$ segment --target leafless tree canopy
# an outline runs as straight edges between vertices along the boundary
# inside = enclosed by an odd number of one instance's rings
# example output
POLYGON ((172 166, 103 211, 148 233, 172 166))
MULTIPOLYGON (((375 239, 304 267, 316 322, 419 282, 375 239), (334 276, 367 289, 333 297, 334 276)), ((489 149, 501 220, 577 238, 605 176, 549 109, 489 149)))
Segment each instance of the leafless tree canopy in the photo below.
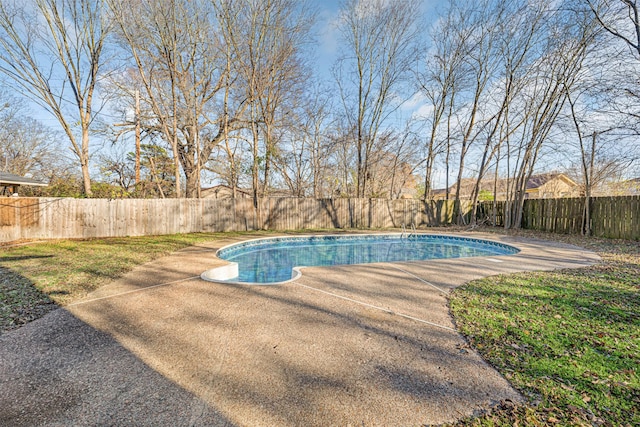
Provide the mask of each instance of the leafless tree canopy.
POLYGON ((584 195, 593 195, 610 180, 638 177, 640 125, 640 27, 636 0, 493 0, 441 2, 436 9, 423 0, 346 0, 328 15, 325 3, 311 0, 159 0, 154 2, 117 0, 0 0, 0 73, 8 90, 33 102, 20 110, 29 114, 44 108, 57 123, 58 133, 4 108, 2 159, 4 169, 33 174, 50 154, 51 135, 63 135, 81 175, 85 195, 91 194, 91 175, 111 186, 118 195, 133 197, 204 197, 221 185, 230 197, 252 197, 255 205, 266 196, 324 197, 445 198, 459 202, 502 198, 510 201, 505 223, 518 228, 529 179, 538 172, 563 171, 580 184, 584 195), (320 45, 328 34, 336 44, 332 64, 320 63, 320 45))
POLYGON ((91 195, 91 188, 89 162, 90 158, 90 133, 97 109, 95 97, 98 84, 103 75, 104 63, 103 52, 111 29, 105 6, 101 0, 3 0, 0 4, 0 72, 9 78, 23 94, 48 111, 55 117, 69 140, 73 152, 77 158, 82 172, 84 194, 91 195))
POLYGON ((419 15, 418 2, 398 0, 373 0, 369 1, 351 0, 344 4, 341 17, 340 30, 343 49, 333 72, 340 95, 346 128, 351 133, 347 137, 353 141, 356 159, 355 184, 355 194, 359 197, 367 196, 367 185, 370 180, 371 158, 385 122, 402 102, 402 85, 405 81, 417 54, 418 29, 417 22, 419 15))
POLYGON ((65 158, 63 148, 57 141, 55 133, 47 127, 29 116, 29 111, 24 101, 5 92, 0 92, 0 171, 21 176, 27 176, 47 182, 65 174, 68 163, 65 158))

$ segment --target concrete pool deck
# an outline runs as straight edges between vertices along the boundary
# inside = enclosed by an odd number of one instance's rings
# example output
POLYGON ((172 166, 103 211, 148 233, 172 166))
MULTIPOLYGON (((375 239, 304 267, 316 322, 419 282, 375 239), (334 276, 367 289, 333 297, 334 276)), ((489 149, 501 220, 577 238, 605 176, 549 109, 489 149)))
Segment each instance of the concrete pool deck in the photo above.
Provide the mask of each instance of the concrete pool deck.
POLYGON ((299 280, 276 286, 233 285, 205 282, 198 277, 203 271, 225 263, 214 256, 216 249, 239 239, 228 239, 191 247, 137 268, 123 278, 94 292, 89 297, 14 331, 0 335, 0 425, 220 425, 237 426, 418 425, 443 423, 476 413, 505 400, 521 401, 521 396, 467 344, 455 328, 446 302, 450 290, 476 278, 511 272, 583 267, 599 261, 597 254, 572 246, 538 240, 481 233, 454 233, 513 244, 522 250, 517 255, 316 268, 305 268, 299 280))

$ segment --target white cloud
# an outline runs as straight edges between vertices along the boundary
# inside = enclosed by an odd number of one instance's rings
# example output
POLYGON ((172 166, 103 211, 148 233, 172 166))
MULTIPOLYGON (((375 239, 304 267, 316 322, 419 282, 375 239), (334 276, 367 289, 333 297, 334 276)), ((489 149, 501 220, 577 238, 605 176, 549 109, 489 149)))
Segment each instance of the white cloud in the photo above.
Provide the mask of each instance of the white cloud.
POLYGON ((412 95, 412 97, 407 100, 403 103, 402 108, 405 110, 411 110, 415 109, 424 104, 426 99, 425 95, 422 92, 418 91, 412 95))
POLYGON ((334 55, 337 51, 339 43, 339 31, 338 29, 341 18, 338 0, 319 2, 317 20, 319 39, 319 50, 321 54, 334 55))
POLYGON ((419 107, 413 112, 412 117, 416 119, 425 119, 432 116, 434 108, 433 105, 425 103, 419 107))

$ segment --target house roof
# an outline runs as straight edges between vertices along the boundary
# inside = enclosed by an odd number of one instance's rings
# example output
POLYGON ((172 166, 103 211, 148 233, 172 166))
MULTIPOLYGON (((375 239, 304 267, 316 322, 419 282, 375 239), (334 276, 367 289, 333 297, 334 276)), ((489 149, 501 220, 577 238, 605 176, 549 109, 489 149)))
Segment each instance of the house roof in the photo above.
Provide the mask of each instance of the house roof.
POLYGON ((527 190, 536 189, 540 187, 550 181, 554 179, 559 179, 564 181, 568 184, 572 186, 576 186, 577 184, 567 176, 561 173, 545 173, 547 174, 532 175, 527 182, 526 187, 527 190))
POLYGON ((18 185, 41 186, 48 186, 48 184, 29 178, 9 173, 0 172, 0 186, 13 185, 18 185))
MULTIPOLYGON (((577 186, 577 183, 563 173, 548 173, 544 174, 532 175, 526 183, 526 190, 534 191, 545 184, 555 179, 560 179, 571 186, 577 186)), ((467 195, 471 193, 476 183, 476 178, 463 178, 461 182, 461 192, 463 195, 467 195)), ((493 191, 494 185, 494 179, 490 177, 482 180, 481 185, 481 190, 485 189, 493 191)), ((499 178, 497 183, 498 193, 505 192, 506 188, 507 180, 503 178, 499 178)), ((446 189, 432 189, 432 195, 440 195, 445 194, 446 189)), ((449 189, 450 194, 454 194, 456 189, 456 184, 454 183, 449 189)))
MULTIPOLYGON (((228 192, 230 195, 233 191, 232 187, 224 184, 219 184, 208 188, 202 188, 201 191, 202 197, 206 198, 210 195, 214 195, 215 194, 228 192)), ((251 190, 244 189, 240 188, 236 188, 237 194, 241 194, 247 196, 251 196, 251 190)))

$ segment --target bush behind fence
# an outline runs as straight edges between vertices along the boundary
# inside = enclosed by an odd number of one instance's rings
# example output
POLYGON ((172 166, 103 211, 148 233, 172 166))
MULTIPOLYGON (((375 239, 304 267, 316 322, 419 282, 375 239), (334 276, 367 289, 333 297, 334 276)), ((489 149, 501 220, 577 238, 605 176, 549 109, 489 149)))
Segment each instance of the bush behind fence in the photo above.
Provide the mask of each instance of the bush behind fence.
MULTIPOLYGON (((1 198, 0 203, 0 242, 28 239, 115 237, 203 232, 246 231, 262 229, 281 230, 308 229, 387 228, 440 226, 455 223, 453 201, 434 201, 370 199, 318 199, 273 198, 261 199, 256 210, 251 199, 81 199, 59 198, 1 198)), ((617 238, 640 239, 640 196, 594 198, 592 204, 592 227, 594 235, 617 238)), ((561 233, 581 233, 584 199, 526 200, 522 227, 561 233)), ((483 202, 478 212, 483 222, 492 218, 493 202, 483 202)), ((496 202, 497 225, 503 225, 504 202, 496 202)), ((462 201, 460 212, 468 223, 471 203, 462 201)))

